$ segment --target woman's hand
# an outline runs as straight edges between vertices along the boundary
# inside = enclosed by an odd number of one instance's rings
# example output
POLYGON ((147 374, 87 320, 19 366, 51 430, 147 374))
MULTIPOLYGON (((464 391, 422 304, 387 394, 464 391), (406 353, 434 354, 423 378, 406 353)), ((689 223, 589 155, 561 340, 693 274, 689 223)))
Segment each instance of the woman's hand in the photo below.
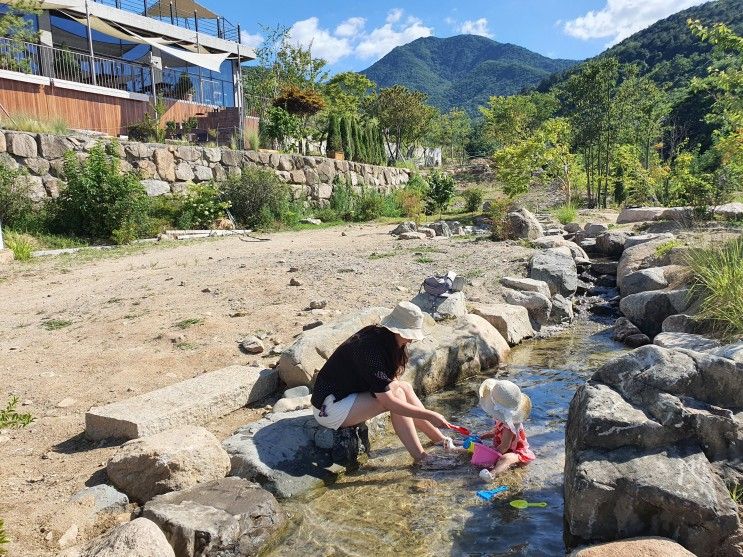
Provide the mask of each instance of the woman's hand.
POLYGON ((431 412, 431 416, 427 420, 436 427, 446 429, 448 429, 450 424, 444 417, 444 416, 440 414, 435 412, 431 412))

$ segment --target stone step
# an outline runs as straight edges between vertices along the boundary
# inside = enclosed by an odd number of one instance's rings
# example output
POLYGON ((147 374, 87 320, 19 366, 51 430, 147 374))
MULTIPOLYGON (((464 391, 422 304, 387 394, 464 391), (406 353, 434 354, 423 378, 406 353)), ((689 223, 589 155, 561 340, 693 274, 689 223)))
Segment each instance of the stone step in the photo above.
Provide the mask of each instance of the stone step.
POLYGON ((86 414, 86 437, 95 440, 114 438, 132 439, 154 434, 181 425, 201 425, 230 413, 248 404, 260 400, 277 390, 278 376, 276 370, 234 365, 125 400, 90 409, 86 414))

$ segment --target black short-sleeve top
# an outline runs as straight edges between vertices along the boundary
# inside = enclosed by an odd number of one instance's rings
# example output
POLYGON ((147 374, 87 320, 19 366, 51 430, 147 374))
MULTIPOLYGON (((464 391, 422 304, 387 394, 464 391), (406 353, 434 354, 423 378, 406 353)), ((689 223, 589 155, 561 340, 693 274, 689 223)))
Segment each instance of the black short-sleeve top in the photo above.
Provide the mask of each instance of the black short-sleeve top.
POLYGON ((390 383, 394 380, 397 370, 393 362, 390 348, 395 346, 394 333, 385 328, 377 326, 370 326, 361 330, 338 347, 326 362, 316 377, 311 402, 314 407, 320 408, 328 395, 333 394, 336 402, 353 393, 369 392, 373 394, 388 391, 390 383))

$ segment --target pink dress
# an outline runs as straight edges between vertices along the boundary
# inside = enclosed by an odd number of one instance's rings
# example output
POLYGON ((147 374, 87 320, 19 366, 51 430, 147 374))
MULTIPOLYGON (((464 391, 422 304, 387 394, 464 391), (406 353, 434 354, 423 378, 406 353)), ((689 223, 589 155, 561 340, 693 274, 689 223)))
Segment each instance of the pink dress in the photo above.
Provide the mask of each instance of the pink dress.
MULTIPOLYGON (((520 462, 525 463, 531 462, 536 458, 534 454, 530 449, 523 425, 519 424, 518 431, 514 436, 510 446, 506 452, 511 452, 517 454, 520 462)), ((508 429, 507 425, 500 421, 496 421, 494 429, 493 446, 497 449, 502 441, 504 430, 508 429)))

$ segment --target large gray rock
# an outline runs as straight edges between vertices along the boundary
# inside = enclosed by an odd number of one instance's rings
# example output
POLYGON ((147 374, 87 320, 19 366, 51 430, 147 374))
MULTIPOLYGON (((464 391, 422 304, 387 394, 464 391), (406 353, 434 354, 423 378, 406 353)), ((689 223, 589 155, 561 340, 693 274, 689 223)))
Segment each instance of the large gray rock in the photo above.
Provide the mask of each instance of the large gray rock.
POLYGON ((544 231, 542 226, 534 215, 528 209, 523 208, 507 214, 508 228, 508 235, 509 239, 524 239, 533 240, 538 238, 544 236, 544 231))
POLYGON ((119 438, 132 439, 161 432, 178 426, 204 424, 272 394, 278 386, 278 375, 275 370, 241 366, 231 366, 223 369, 202 374, 194 378, 138 396, 104 406, 91 408, 85 415, 85 434, 92 439, 119 438))
POLYGON ((589 258, 584 249, 574 242, 559 237, 551 236, 538 238, 532 242, 535 247, 545 249, 561 247, 566 247, 570 250, 572 257, 576 260, 588 260, 589 258))
POLYGON ((504 300, 509 304, 521 306, 525 307, 528 311, 530 319, 538 326, 547 324, 552 310, 552 303, 550 297, 538 292, 523 292, 504 288, 503 295, 504 300))
POLYGON ((627 208, 623 209, 617 219, 617 224, 623 224, 641 222, 652 221, 658 218, 666 211, 666 207, 642 207, 640 208, 627 208))
POLYGON ((394 229, 389 232, 389 234, 394 235, 399 235, 405 233, 417 232, 417 226, 415 222, 411 221, 407 221, 399 224, 394 229))
POLYGON ((665 538, 654 536, 648 537, 635 538, 591 546, 579 549, 571 553, 569 557, 695 557, 693 554, 677 543, 665 538))
POLYGON ((343 317, 333 322, 302 333, 297 339, 294 344, 282 353, 276 368, 281 379, 289 387, 312 384, 317 373, 337 347, 354 334, 366 326, 378 324, 391 310, 377 307, 373 307, 343 317))
POLYGON ((625 277, 622 283, 621 294, 626 297, 636 293, 665 289, 669 284, 666 279, 664 267, 650 267, 652 268, 643 269, 630 274, 625 277))
POLYGON ((726 219, 731 220, 739 220, 743 219, 743 203, 737 202, 720 205, 714 208, 714 213, 726 219))
POLYGON ((528 310, 522 306, 507 304, 494 304, 490 305, 472 304, 471 309, 472 313, 485 319, 498 330, 502 337, 512 346, 519 344, 522 340, 534 336, 534 331, 529 318, 528 310))
POLYGON ((661 290, 642 292, 624 297, 620 302, 620 311, 645 334, 652 338, 662 331, 662 323, 669 316, 682 312, 689 307, 689 290, 681 290, 661 290))
POLYGON ((445 297, 437 297, 421 292, 410 301, 417 306, 424 312, 429 314, 438 321, 458 318, 463 316, 467 313, 465 296, 463 292, 458 292, 452 293, 445 297))
POLYGON ((172 182, 176 180, 176 174, 175 159, 173 154, 168 148, 156 148, 153 153, 153 157, 159 177, 165 181, 172 182))
POLYGON ((571 542, 606 541, 636 536, 657 535, 672 538, 700 557, 712 557, 739 526, 736 506, 729 495, 726 486, 713 471, 703 453, 692 445, 656 449, 651 452, 635 447, 624 447, 609 451, 586 450, 566 459, 565 490, 565 522, 571 542))
POLYGON ((625 244, 625 250, 648 242, 659 242, 663 243, 675 239, 674 235, 670 233, 657 233, 653 234, 647 234, 627 237, 625 244))
POLYGON ((230 469, 230 459, 214 435, 202 427, 185 426, 151 436, 130 441, 121 446, 109 462, 106 469, 110 481, 119 489, 138 502, 145 502, 157 495, 189 488, 201 483, 225 477, 230 469))
POLYGON ((113 512, 122 510, 129 504, 129 500, 126 494, 120 492, 110 485, 101 484, 80 490, 70 498, 70 502, 80 504, 89 508, 92 513, 107 512, 113 512))
POLYGON ((170 193, 170 186, 168 182, 161 180, 149 179, 147 180, 141 180, 141 183, 145 189, 147 193, 147 195, 152 197, 157 196, 164 195, 170 193))
POLYGON ((40 153, 41 156, 48 160, 52 160, 62 158, 66 152, 72 149, 72 144, 69 139, 63 136, 44 134, 39 135, 40 153))
POLYGON ((714 322, 698 318, 690 315, 683 314, 671 315, 663 321, 662 328, 662 332, 677 333, 704 334, 714 330, 714 322))
POLYGON ((175 557, 174 551, 163 533, 156 524, 146 518, 138 518, 130 522, 117 526, 102 536, 87 543, 81 547, 71 548, 60 553, 57 557, 175 557))
POLYGON ((584 228, 585 233, 587 238, 596 238, 602 234, 608 231, 608 227, 604 224, 592 223, 587 223, 584 228))
POLYGON ((450 237, 452 234, 451 230, 448 224, 443 221, 432 223, 427 226, 434 230, 437 236, 444 237, 450 237))
POLYGON ((625 317, 619 317, 613 325, 612 338, 617 341, 624 343, 631 347, 635 348, 649 344, 653 341, 630 321, 625 317))
POLYGON ((712 351, 711 353, 718 356, 731 360, 739 364, 743 365, 743 341, 727 345, 726 345, 712 351))
POLYGON ((513 277, 502 277, 499 282, 505 287, 511 289, 524 292, 535 292, 540 293, 547 297, 551 297, 551 293, 548 284, 544 281, 527 278, 513 277))
POLYGON ((217 480, 183 491, 158 496, 146 504, 142 515, 158 525, 179 557, 199 557, 203 556, 236 557, 258 555, 286 525, 287 517, 272 494, 263 489, 259 485, 240 478, 231 477, 217 480))
POLYGON ((617 272, 617 284, 621 291, 624 285, 624 281, 627 276, 637 271, 648 268, 661 266, 664 263, 656 250, 664 242, 661 240, 644 243, 625 249, 619 261, 617 272))
POLYGON ((35 136, 33 134, 9 132, 10 133, 6 133, 7 151, 16 156, 26 158, 37 157, 38 153, 38 150, 35 136))
POLYGON ((540 251, 532 257, 530 265, 530 278, 537 280, 541 280, 547 283, 552 295, 558 293, 566 297, 572 296, 575 292, 577 288, 577 269, 574 259, 569 255, 565 255, 558 247, 540 251))
POLYGON ((550 321, 556 324, 568 324, 572 322, 574 318, 574 312, 572 302, 559 294, 555 294, 552 299, 552 309, 550 317, 550 321))
POLYGON ((655 345, 670 349, 681 349, 699 352, 708 352, 720 347, 722 345, 717 341, 700 335, 680 332, 661 332, 654 338, 653 342, 655 345))
POLYGON ((625 248, 625 244, 628 238, 627 234, 623 232, 612 231, 608 231, 597 236, 596 239, 595 250, 599 253, 608 257, 620 257, 625 248))

